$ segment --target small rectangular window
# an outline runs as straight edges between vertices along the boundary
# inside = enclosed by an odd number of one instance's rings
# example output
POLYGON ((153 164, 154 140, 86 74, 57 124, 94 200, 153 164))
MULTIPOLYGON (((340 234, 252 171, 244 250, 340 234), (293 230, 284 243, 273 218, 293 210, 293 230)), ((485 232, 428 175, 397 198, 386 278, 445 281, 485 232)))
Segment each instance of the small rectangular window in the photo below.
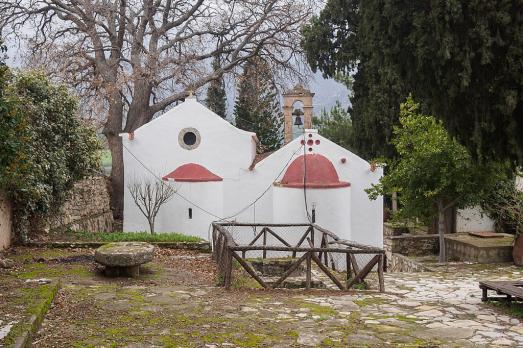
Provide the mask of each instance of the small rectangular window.
POLYGON ((312 223, 315 223, 316 221, 316 211, 314 207, 312 210, 312 223))
POLYGON ((192 219, 192 208, 188 208, 188 215, 189 219, 192 219))

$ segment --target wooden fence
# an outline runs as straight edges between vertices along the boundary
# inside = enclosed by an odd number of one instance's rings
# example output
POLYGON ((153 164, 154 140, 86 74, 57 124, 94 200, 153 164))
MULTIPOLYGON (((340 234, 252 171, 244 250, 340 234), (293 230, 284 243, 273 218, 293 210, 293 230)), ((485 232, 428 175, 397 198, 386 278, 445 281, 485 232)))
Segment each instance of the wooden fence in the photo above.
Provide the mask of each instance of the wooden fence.
POLYGON ((280 287, 288 277, 296 271, 301 264, 305 262, 305 286, 308 290, 311 286, 313 262, 341 291, 351 289, 356 284, 363 282, 373 269, 377 270, 380 293, 385 290, 384 279, 385 255, 383 249, 375 247, 364 245, 341 239, 335 234, 315 224, 263 224, 231 223, 213 223, 212 243, 213 247, 213 257, 218 265, 218 270, 226 289, 230 289, 233 271, 233 260, 237 261, 242 268, 265 289, 280 287), (293 262, 287 270, 274 282, 269 283, 255 270, 247 257, 254 254, 263 259, 268 258, 268 252, 278 252, 292 258, 293 262), (245 232, 245 227, 254 230, 252 236, 245 232), (292 228, 294 233, 284 233, 287 228, 292 228), (339 273, 345 274, 344 280, 339 278, 339 273), (291 242, 292 237, 298 241, 291 242))

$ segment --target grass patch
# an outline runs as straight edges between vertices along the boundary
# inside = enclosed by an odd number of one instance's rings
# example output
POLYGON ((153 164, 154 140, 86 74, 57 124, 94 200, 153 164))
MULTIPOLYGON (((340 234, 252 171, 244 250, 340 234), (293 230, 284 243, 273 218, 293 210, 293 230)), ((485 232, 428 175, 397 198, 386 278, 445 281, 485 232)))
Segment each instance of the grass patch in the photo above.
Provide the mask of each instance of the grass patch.
POLYGON ((147 232, 97 232, 75 231, 69 231, 54 235, 55 239, 59 239, 62 237, 68 240, 91 242, 124 242, 128 241, 149 242, 199 242, 203 240, 198 237, 186 235, 179 233, 169 233, 151 234, 147 232))
MULTIPOLYGON (((234 289, 240 289, 244 288, 255 289, 260 289, 262 288, 260 284, 254 279, 248 275, 240 274, 236 274, 232 277, 231 284, 231 288, 234 289)), ((222 283, 223 285, 223 280, 222 283)))
POLYGON ((310 309, 310 313, 313 315, 317 315, 321 317, 325 317, 334 316, 338 314, 338 312, 332 308, 328 306, 322 306, 314 303, 304 302, 303 302, 298 305, 302 308, 306 308, 310 309))
POLYGON ((110 150, 106 149, 105 149, 101 151, 101 157, 100 155, 101 161, 101 166, 104 167, 110 168, 112 165, 112 158, 110 150))
POLYGON ((64 276, 68 276, 87 277, 92 276, 92 272, 86 267, 82 265, 69 265, 67 266, 59 265, 52 267, 46 264, 40 263, 34 263, 26 266, 24 270, 18 273, 17 276, 20 279, 32 279, 44 277, 47 278, 59 278, 64 276))
POLYGON ((367 297, 365 298, 352 301, 360 307, 363 307, 371 305, 378 305, 383 304, 387 302, 385 299, 377 297, 367 297))
POLYGON ((414 323, 416 323, 418 319, 414 318, 406 317, 408 316, 402 315, 401 314, 394 317, 392 318, 395 318, 403 322, 410 323, 416 324, 414 323))
POLYGON ((500 310, 502 312, 515 318, 522 319, 523 319, 523 303, 519 302, 497 301, 492 301, 492 300, 487 302, 488 304, 493 306, 500 310))

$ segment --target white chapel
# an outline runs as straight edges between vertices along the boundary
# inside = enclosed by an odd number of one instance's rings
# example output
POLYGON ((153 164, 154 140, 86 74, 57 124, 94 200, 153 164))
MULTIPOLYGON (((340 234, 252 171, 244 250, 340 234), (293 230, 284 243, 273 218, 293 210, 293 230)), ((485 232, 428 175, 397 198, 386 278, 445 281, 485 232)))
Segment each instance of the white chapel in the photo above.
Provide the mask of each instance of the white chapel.
POLYGON ((383 203, 381 198, 371 201, 364 190, 380 180, 382 171, 351 152, 323 137, 312 126, 312 93, 299 85, 284 95, 284 117, 285 145, 275 152, 257 155, 257 134, 236 128, 191 97, 184 102, 129 134, 123 134, 125 179, 124 231, 149 231, 147 219, 142 215, 127 189, 128 185, 141 180, 162 180, 176 189, 176 194, 160 208, 156 221, 156 232, 162 233, 177 232, 200 237, 209 241, 211 222, 224 220, 242 222, 275 223, 307 223, 312 218, 316 224, 333 232, 341 238, 364 244, 383 247, 383 203))

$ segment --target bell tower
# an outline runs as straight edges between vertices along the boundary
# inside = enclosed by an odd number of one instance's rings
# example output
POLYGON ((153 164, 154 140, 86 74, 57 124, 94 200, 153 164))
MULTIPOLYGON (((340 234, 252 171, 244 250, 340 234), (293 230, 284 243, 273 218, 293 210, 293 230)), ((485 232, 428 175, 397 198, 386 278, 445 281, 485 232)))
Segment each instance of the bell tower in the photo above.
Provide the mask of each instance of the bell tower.
POLYGON ((285 145, 303 133, 305 129, 310 129, 312 126, 313 99, 314 93, 312 93, 301 85, 296 85, 293 89, 288 91, 283 94, 284 131, 285 139, 285 145))

